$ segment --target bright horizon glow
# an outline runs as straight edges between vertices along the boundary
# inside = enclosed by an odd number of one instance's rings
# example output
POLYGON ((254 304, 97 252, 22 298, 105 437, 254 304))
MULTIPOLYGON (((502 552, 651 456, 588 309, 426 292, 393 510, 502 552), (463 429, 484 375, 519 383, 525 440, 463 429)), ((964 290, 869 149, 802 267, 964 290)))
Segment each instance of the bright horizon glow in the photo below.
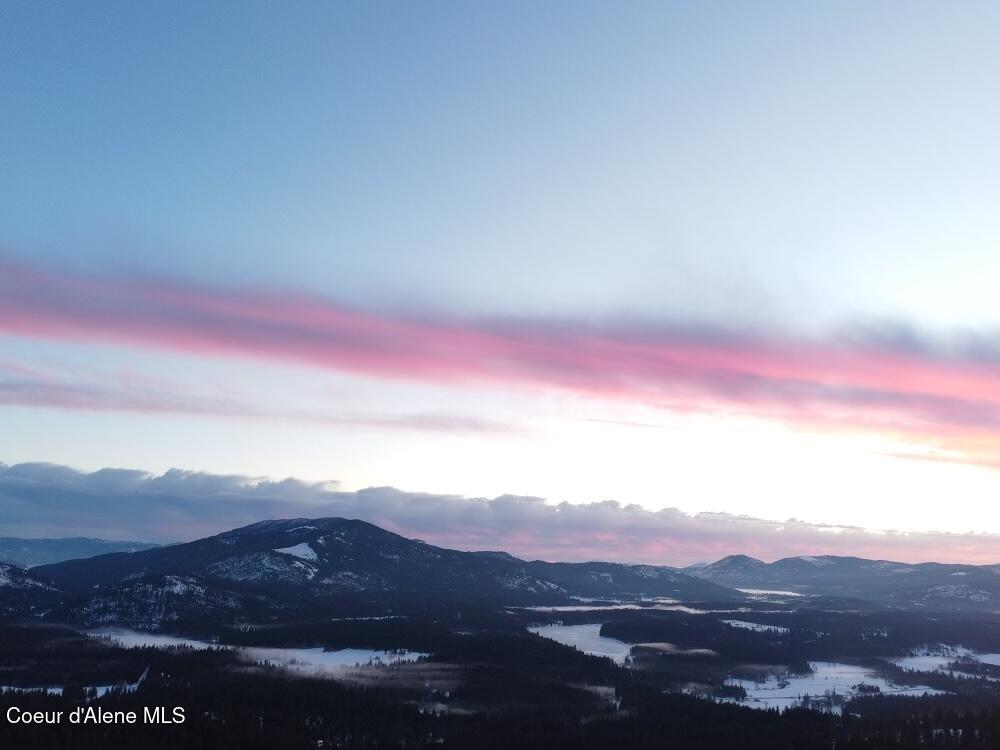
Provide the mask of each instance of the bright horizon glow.
MULTIPOLYGON (((509 494, 542 497, 554 503, 614 500, 656 510, 673 506, 688 513, 711 512, 905 531, 988 532, 1000 527, 1000 512, 991 501, 997 470, 975 466, 899 458, 913 447, 874 434, 810 431, 751 416, 675 412, 633 403, 597 400, 557 392, 513 393, 500 389, 399 383, 348 375, 234 361, 131 353, 120 365, 125 381, 157 386, 167 382, 169 393, 199 394, 211 383, 216 395, 260 406, 262 416, 173 413, 169 402, 164 413, 107 409, 87 404, 72 409, 7 406, 8 422, 22 440, 5 451, 4 462, 36 461, 73 453, 77 469, 96 470, 110 464, 161 472, 173 468, 317 481, 336 480, 347 491, 388 484, 406 490, 481 497, 509 494), (386 426, 371 416, 420 403, 429 421, 386 426), (340 413, 348 420, 341 425, 311 418, 340 413), (288 417, 306 399, 310 418, 288 417), (492 421, 481 421, 461 415, 479 415, 487 403, 492 421), (44 439, 50 455, 38 455, 30 446, 44 439), (183 375, 176 383, 166 378, 172 368, 183 375), (906 496, 907 514, 899 515, 900 496, 906 496), (141 433, 152 421, 156 430, 141 433)), ((48 346, 48 362, 74 354, 62 367, 80 366, 98 350, 114 362, 128 351, 80 344, 48 346)))
POLYGON ((157 474, 133 468, 103 468, 90 473, 50 463, 0 464, 0 496, 7 506, 5 529, 20 537, 53 537, 72 524, 73 534, 168 543, 193 540, 265 520, 339 517, 364 520, 408 537, 449 548, 465 550, 504 550, 525 559, 581 562, 594 560, 676 566, 711 561, 736 553, 771 561, 792 556, 847 555, 912 563, 932 561, 997 566, 998 534, 982 533, 874 531, 856 527, 823 525, 793 519, 778 521, 724 513, 686 513, 673 507, 655 511, 611 501, 556 504, 539 498, 504 495, 492 498, 470 497, 378 487, 355 491, 333 482, 308 483, 290 477, 277 481, 266 478, 171 469, 157 474))

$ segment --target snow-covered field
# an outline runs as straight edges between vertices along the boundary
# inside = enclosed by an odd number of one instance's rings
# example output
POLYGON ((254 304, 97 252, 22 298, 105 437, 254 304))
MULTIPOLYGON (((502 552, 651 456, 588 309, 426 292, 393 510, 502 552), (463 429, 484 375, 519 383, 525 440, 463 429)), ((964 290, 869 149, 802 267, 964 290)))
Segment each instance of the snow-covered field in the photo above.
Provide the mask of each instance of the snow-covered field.
POLYGON ((546 606, 536 606, 522 607, 516 608, 537 612, 580 612, 614 610, 635 610, 648 609, 648 607, 644 607, 637 604, 610 604, 604 603, 602 604, 562 605, 546 606))
POLYGON ((956 656, 928 655, 914 655, 916 656, 899 657, 890 659, 891 662, 904 669, 929 672, 938 671, 944 671, 947 664, 955 660, 956 656))
POLYGON ((781 634, 790 632, 788 628, 779 626, 762 624, 739 620, 720 620, 725 624, 731 627, 759 632, 768 632, 781 634))
MULTIPOLYGON (((148 667, 135 683, 120 682, 115 684, 92 686, 83 688, 87 691, 94 690, 98 698, 102 697, 112 691, 127 693, 135 692, 147 677, 149 669, 148 667)), ((62 695, 64 686, 47 686, 29 687, 7 686, 0 685, 0 693, 7 691, 17 693, 29 693, 43 691, 51 695, 62 695)))
POLYGON ((1000 654, 994 653, 977 653, 962 646, 955 646, 940 644, 923 648, 920 653, 904 657, 893 658, 889 660, 901 668, 918 671, 934 672, 938 671, 942 672, 947 671, 948 664, 955 661, 959 657, 972 659, 981 663, 1000 666, 1000 654))
POLYGON ((321 648, 299 648, 291 649, 248 647, 239 649, 240 657, 248 661, 259 662, 284 669, 313 674, 337 673, 349 668, 395 664, 415 661, 428 655, 424 653, 405 651, 383 651, 349 648, 332 651, 326 651, 321 648))
MULTIPOLYGON (((936 695, 942 692, 921 684, 896 684, 876 675, 870 669, 834 662, 811 662, 812 674, 781 678, 774 675, 760 681, 731 679, 730 684, 742 686, 748 693, 747 701, 732 701, 757 709, 776 708, 780 710, 801 705, 804 695, 819 699, 830 693, 839 697, 830 703, 829 710, 840 711, 839 702, 859 694, 859 684, 871 690, 877 687, 882 694, 909 695, 936 695)), ((556 624, 530 627, 529 631, 592 655, 612 658, 617 664, 623 664, 631 651, 631 645, 622 641, 600 635, 600 624, 565 625, 556 624)), ((772 627, 741 621, 731 621, 727 623, 735 627, 749 626, 753 629, 772 627)))
POLYGON ((690 607, 680 604, 654 602, 647 604, 625 603, 612 604, 608 603, 596 604, 539 606, 519 607, 513 608, 530 611, 554 613, 563 612, 593 612, 617 610, 645 610, 678 611, 690 614, 705 614, 710 611, 690 607))
POLYGON ((43 691, 51 695, 61 695, 63 691, 63 686, 50 686, 24 687, 0 685, 0 693, 5 692, 3 691, 18 693, 30 693, 43 691))
POLYGON ((737 588, 736 590, 741 592, 750 596, 769 597, 769 596, 782 597, 801 597, 805 595, 797 592, 783 590, 754 589, 752 588, 737 588))
POLYGON ((110 640, 117 645, 125 648, 150 647, 166 649, 171 648, 188 648, 200 650, 218 646, 210 642, 169 635, 118 629, 86 632, 87 637, 110 640))
POLYGON ((209 642, 168 635, 125 630, 110 630, 87 633, 92 637, 105 638, 125 648, 149 646, 157 648, 173 648, 184 647, 198 649, 217 647, 233 649, 245 661, 265 663, 272 666, 293 671, 323 674, 333 674, 350 668, 393 664, 415 661, 428 655, 423 653, 403 650, 394 651, 348 648, 330 651, 319 648, 225 647, 209 642))
POLYGON ((564 625, 553 624, 541 626, 529 627, 529 631, 541 636, 575 648, 587 654, 612 658, 617 664, 623 664, 631 651, 631 645, 617 639, 600 636, 601 624, 564 625))
MULTIPOLYGON (((801 676, 789 676, 783 679, 772 676, 761 682, 732 679, 729 684, 742 686, 748 693, 747 701, 732 701, 754 708, 764 709, 775 708, 780 710, 801 705, 803 696, 808 695, 814 698, 830 694, 846 697, 852 697, 859 694, 858 685, 878 687, 882 694, 909 695, 917 696, 942 694, 942 692, 926 686, 916 685, 896 685, 862 667, 832 662, 810 662, 813 674, 801 676)), ((839 712, 839 706, 835 705, 830 709, 839 712)))

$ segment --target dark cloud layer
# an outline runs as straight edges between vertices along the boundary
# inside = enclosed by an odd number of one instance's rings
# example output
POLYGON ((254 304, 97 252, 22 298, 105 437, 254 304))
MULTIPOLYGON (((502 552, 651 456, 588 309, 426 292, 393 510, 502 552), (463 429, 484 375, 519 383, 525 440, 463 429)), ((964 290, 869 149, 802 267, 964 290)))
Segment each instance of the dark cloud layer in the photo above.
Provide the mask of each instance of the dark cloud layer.
POLYGON ((235 475, 221 475, 173 469, 157 476, 137 470, 106 468, 89 474, 51 463, 0 465, 0 534, 31 537, 77 535, 162 542, 185 541, 265 519, 334 516, 359 518, 428 542, 461 549, 501 549, 522 557, 573 561, 597 559, 680 565, 742 552, 767 560, 799 554, 841 554, 914 562, 925 561, 999 563, 1000 536, 988 534, 903 533, 817 525, 794 520, 780 522, 722 514, 688 515, 676 509, 654 511, 615 502, 549 504, 540 498, 505 496, 488 499, 411 492, 385 487, 343 492, 334 482, 308 483, 293 479, 279 481, 235 475))

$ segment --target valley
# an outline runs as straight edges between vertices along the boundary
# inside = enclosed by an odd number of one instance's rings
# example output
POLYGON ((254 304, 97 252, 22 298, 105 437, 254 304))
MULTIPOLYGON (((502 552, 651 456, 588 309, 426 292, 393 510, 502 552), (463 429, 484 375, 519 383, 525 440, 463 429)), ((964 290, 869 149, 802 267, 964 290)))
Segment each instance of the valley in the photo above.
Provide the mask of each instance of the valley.
MULTIPOLYGON (((735 710, 733 726, 752 727, 763 716, 772 735, 808 726, 808 737, 838 736, 847 746, 872 747, 862 729, 876 715, 880 727, 920 725, 920 731, 957 730, 970 715, 990 717, 1000 703, 1000 615, 984 606, 991 598, 879 602, 882 581, 852 572, 876 561, 834 561, 799 579, 728 561, 687 571, 666 567, 526 561, 498 552, 461 552, 406 539, 366 523, 341 519, 297 519, 261 523, 186 544, 65 561, 24 569, 6 565, 0 592, 0 678, 5 706, 29 702, 54 710, 81 702, 113 706, 168 696, 193 708, 205 701, 219 709, 193 714, 208 736, 226 737, 227 714, 259 708, 254 726, 264 734, 285 725, 271 713, 273 690, 353 697, 375 713, 395 716, 388 742, 469 747, 500 746, 467 734, 473 725, 491 724, 491 737, 533 743, 558 726, 561 740, 584 748, 610 725, 643 734, 667 705, 717 721, 735 710), (238 709, 227 701, 236 693, 248 702, 238 709)), ((308 700, 290 711, 307 731, 300 746, 344 739, 328 708, 308 719, 308 700)), ((990 569, 975 580, 992 597, 1000 577, 990 569)), ((933 589, 942 573, 934 568, 920 585, 933 589)), ((706 747, 727 745, 719 734, 706 747)))

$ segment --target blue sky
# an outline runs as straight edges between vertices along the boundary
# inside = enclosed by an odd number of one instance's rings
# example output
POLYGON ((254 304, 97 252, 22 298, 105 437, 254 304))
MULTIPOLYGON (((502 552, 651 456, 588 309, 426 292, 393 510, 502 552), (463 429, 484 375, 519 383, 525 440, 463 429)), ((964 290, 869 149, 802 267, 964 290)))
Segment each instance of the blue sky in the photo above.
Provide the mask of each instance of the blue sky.
POLYGON ((10 249, 84 266, 125 265, 177 275, 286 283, 361 301, 519 310, 699 315, 797 315, 829 325, 845 315, 926 313, 937 322, 956 322, 927 286, 941 271, 941 245, 947 242, 952 278, 969 284, 971 263, 989 256, 981 231, 995 232, 997 73, 989 5, 945 9, 933 4, 754 4, 512 4, 494 7, 359 5, 188 4, 55 6, 32 3, 7 6, 3 27, 4 179, 0 213, 10 249))
POLYGON ((997 491, 993 387, 1000 229, 1000 63, 993 38, 1000 10, 988 3, 627 3, 536 4, 6 3, 0 13, 0 243, 5 261, 41 275, 8 272, 6 293, 21 306, 0 309, 0 365, 6 367, 0 461, 50 460, 92 470, 107 465, 338 479, 351 488, 380 484, 465 495, 528 494, 575 502, 598 499, 872 526, 983 528, 981 509, 997 491), (221 323, 208 340, 179 339, 163 327, 180 316, 198 327, 221 297, 243 299, 259 328, 275 324, 275 297, 316 302, 366 317, 361 330, 341 321, 322 340, 357 338, 350 353, 337 346, 321 359, 248 337, 248 321, 221 323), (667 376, 650 362, 607 363, 623 337, 646 336, 711 346, 711 364, 667 376), (932 498, 960 491, 954 520, 929 512, 899 520, 899 505, 869 502, 869 495, 932 498), (144 309, 141 295, 163 288, 200 300, 195 307, 144 309), (739 389, 712 367, 736 350, 740 359, 739 389), (784 382, 746 396, 751 383, 780 369, 784 382), (93 316, 95 284, 119 317, 93 316), (589 367, 588 383, 549 370, 589 367))

